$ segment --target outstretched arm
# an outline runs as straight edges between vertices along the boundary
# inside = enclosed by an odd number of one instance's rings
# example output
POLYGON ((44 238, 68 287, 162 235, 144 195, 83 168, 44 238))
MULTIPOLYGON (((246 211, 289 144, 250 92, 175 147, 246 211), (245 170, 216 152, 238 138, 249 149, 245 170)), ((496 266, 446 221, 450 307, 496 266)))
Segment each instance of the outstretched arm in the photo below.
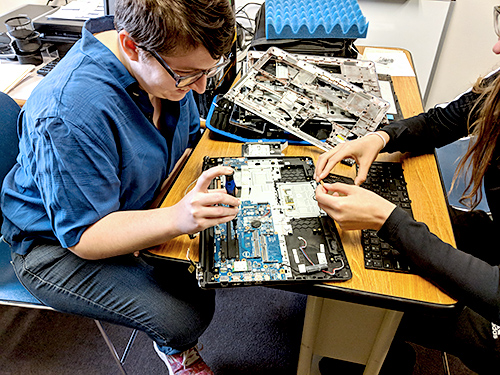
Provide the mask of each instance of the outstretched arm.
POLYGON ((225 174, 230 174, 233 170, 227 167, 214 167, 204 172, 199 178, 194 188, 179 202, 175 206, 146 210, 117 211, 107 215, 85 230, 77 244, 69 249, 77 255, 86 259, 98 259, 131 253, 163 243, 182 234, 195 233, 207 228, 233 219, 238 212, 239 200, 229 195, 223 190, 209 190, 209 185, 215 177, 225 174))

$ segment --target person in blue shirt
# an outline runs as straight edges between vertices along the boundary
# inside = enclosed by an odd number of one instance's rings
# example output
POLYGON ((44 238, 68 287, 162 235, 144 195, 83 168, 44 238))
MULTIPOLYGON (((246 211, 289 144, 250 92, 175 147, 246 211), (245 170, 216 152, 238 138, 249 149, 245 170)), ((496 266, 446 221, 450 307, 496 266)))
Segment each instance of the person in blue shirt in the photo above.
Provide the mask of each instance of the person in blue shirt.
POLYGON ((194 146, 200 135, 199 115, 191 90, 201 94, 205 91, 207 79, 223 70, 228 62, 227 57, 234 39, 235 21, 233 10, 229 0, 116 0, 115 17, 89 20, 82 31, 82 37, 36 88, 22 109, 18 121, 20 151, 15 165, 4 180, 1 199, 3 218, 2 233, 12 249, 12 259, 17 275, 29 291, 45 304, 58 310, 136 328, 145 332, 152 338, 156 349, 172 374, 212 374, 195 349, 198 338, 209 324, 214 312, 214 292, 199 290, 195 278, 182 267, 168 263, 159 270, 136 256, 138 251, 163 243, 179 235, 196 233, 204 229, 234 219, 240 201, 222 191, 207 189, 215 176, 232 173, 231 168, 221 167, 213 168, 201 174, 194 188, 172 207, 149 209, 162 184, 186 149, 194 146))

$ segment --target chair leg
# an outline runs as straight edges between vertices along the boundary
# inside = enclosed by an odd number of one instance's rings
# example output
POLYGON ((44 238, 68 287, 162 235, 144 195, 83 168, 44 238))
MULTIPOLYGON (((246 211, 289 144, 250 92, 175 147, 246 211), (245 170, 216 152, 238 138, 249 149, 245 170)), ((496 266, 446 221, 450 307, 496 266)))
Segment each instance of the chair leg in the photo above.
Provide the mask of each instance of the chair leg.
POLYGON ((449 366, 447 355, 445 351, 443 351, 442 354, 442 358, 444 371, 445 375, 450 375, 450 371, 449 366))
POLYGON ((115 347, 106 332, 100 321, 94 320, 113 357, 113 358, 118 366, 120 371, 123 375, 127 375, 123 365, 129 352, 138 332, 137 329, 134 329, 129 340, 121 358, 121 360, 115 348, 115 347))
POLYGON ((134 342, 137 335, 138 331, 137 329, 134 329, 130 337, 126 347, 122 355, 121 360, 120 359, 121 364, 124 364, 131 348, 134 342))

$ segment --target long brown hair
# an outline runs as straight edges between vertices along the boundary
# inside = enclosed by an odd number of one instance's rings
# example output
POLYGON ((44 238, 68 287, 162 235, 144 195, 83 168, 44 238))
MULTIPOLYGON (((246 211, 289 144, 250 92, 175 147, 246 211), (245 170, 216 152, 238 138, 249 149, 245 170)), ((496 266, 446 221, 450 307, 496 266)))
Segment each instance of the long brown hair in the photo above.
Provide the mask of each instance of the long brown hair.
POLYGON ((459 174, 465 173, 467 170, 472 169, 472 173, 461 198, 460 202, 467 205, 472 209, 478 205, 482 198, 482 192, 481 187, 484 176, 494 156, 494 153, 500 133, 500 74, 493 80, 478 79, 472 89, 479 97, 469 115, 469 133, 472 138, 467 151, 457 167, 453 182, 454 183, 459 174), (477 112, 477 116, 472 115, 477 112))

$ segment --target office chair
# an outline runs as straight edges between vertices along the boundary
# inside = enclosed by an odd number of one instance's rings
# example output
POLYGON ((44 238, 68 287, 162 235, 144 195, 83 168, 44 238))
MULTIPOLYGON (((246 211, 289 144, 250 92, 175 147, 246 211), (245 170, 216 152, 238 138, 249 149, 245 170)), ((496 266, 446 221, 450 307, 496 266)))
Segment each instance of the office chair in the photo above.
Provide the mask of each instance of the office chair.
MULTIPOLYGON (((0 188, 6 175, 15 163, 18 152, 17 119, 20 108, 14 100, 4 93, 0 91, 0 188)), ((10 262, 10 248, 1 236, 0 239, 0 305, 4 305, 38 309, 55 310, 43 304, 30 294, 19 281, 10 262)), ((137 334, 137 330, 134 329, 123 353, 120 357, 100 321, 94 320, 113 357, 117 364, 121 373, 126 375, 123 365, 137 334)), ((0 225, 1 223, 1 210, 0 212, 0 225)))
MULTIPOLYGON (((469 208, 459 202, 465 188, 465 183, 469 178, 469 172, 465 176, 465 180, 462 175, 456 180, 454 189, 450 192, 453 177, 458 164, 466 152, 470 141, 470 137, 464 137, 450 144, 436 149, 436 156, 445 188, 448 193, 448 204, 456 209, 469 211, 469 208)), ((482 187, 483 198, 475 209, 484 211, 488 213, 491 212, 485 198, 484 186, 482 187)))
MULTIPOLYGON (((465 181, 468 181, 470 173, 466 173, 465 176, 459 176, 455 182, 454 190, 451 190, 452 181, 458 164, 467 151, 469 144, 471 140, 470 137, 464 137, 452 143, 436 149, 436 157, 446 191, 448 194, 448 202, 450 206, 460 210, 467 211, 471 209, 459 202, 465 188, 465 181)), ((489 213, 490 210, 485 198, 484 186, 482 186, 482 198, 478 205, 475 209, 489 213)), ((443 351, 442 356, 444 371, 446 375, 450 374, 449 362, 448 360, 447 353, 443 351)))

